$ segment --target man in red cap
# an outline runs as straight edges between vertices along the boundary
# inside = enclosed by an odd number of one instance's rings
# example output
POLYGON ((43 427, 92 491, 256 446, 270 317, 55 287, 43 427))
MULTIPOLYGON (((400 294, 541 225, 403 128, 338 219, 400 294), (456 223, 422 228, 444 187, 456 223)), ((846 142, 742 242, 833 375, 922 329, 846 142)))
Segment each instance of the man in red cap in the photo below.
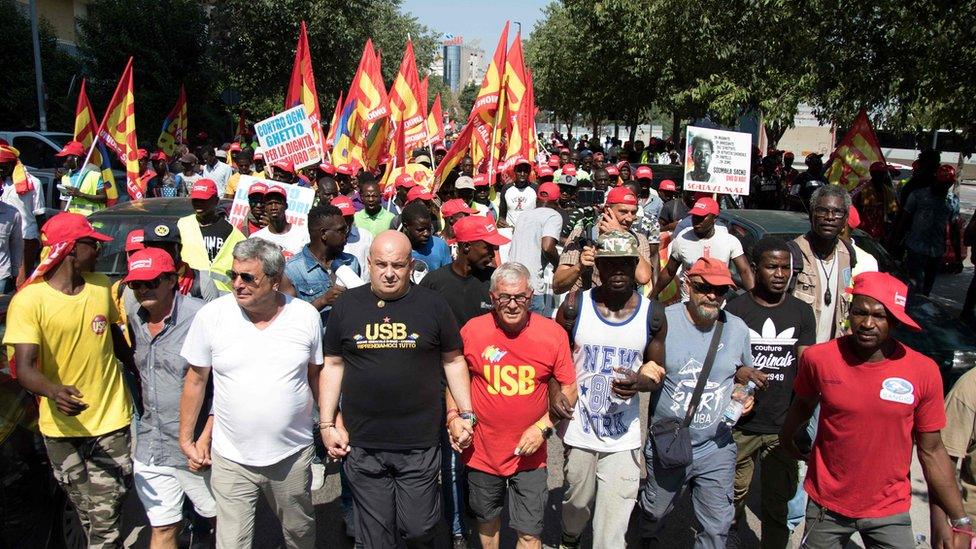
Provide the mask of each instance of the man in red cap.
POLYGON ((514 227, 518 218, 522 213, 535 207, 536 201, 536 187, 530 184, 529 177, 532 172, 532 164, 527 159, 520 157, 514 167, 515 180, 511 183, 503 186, 499 194, 499 215, 498 226, 503 227, 514 227))
POLYGON ((363 230, 356 225, 355 220, 355 215, 356 211, 352 201, 346 196, 340 195, 332 200, 331 204, 339 208, 347 225, 347 237, 344 251, 356 257, 360 265, 366 265, 367 263, 369 249, 373 241, 374 237, 369 231, 363 230))
POLYGON ((233 248, 239 242, 245 239, 244 235, 226 220, 222 213, 218 212, 219 193, 215 182, 206 178, 195 181, 189 194, 195 214, 178 219, 177 225, 182 239, 181 257, 191 268, 209 272, 218 290, 222 292, 229 292, 231 288, 231 281, 228 275, 233 263, 233 248))
POLYGON ((348 197, 352 202, 357 211, 363 208, 363 205, 356 188, 358 171, 358 165, 348 163, 337 166, 336 180, 339 194, 348 197))
POLYGON ((409 174, 401 173, 395 178, 395 194, 392 199, 387 200, 383 204, 383 208, 395 215, 399 215, 407 203, 407 196, 410 190, 418 185, 409 174))
POLYGON ((595 224, 579 223, 570 233, 566 239, 567 244, 559 258, 559 264, 553 276, 553 292, 559 294, 572 290, 587 289, 600 284, 599 272, 595 267, 595 242, 600 234, 610 231, 621 231, 630 233, 637 239, 640 255, 634 278, 639 286, 652 283, 653 269, 650 261, 655 255, 647 238, 641 233, 636 233, 631 229, 637 217, 638 199, 634 192, 626 186, 612 188, 606 196, 606 204, 595 224))
POLYGON ((452 247, 457 243, 454 238, 453 225, 460 219, 467 216, 477 214, 477 210, 469 207, 462 199, 457 198, 445 201, 442 205, 440 211, 441 216, 444 221, 444 226, 439 235, 452 247))
POLYGON ((531 276, 530 282, 533 293, 530 310, 547 317, 551 316, 555 306, 549 282, 545 274, 546 268, 550 266, 554 269, 558 266, 559 258, 558 245, 563 222, 559 210, 560 188, 554 183, 550 182, 539 185, 535 208, 521 214, 519 223, 513 232, 512 245, 508 257, 508 261, 520 263, 528 269, 531 276))
POLYGON ((933 520, 934 547, 969 547, 973 526, 963 507, 952 466, 939 432, 946 424, 941 375, 936 362, 891 338, 892 330, 899 326, 918 331, 921 327, 906 313, 907 286, 888 274, 871 272, 854 277, 849 318, 851 334, 808 348, 801 358, 794 389, 794 399, 780 434, 780 444, 800 459, 808 461, 809 467, 804 487, 809 496, 804 536, 805 546, 813 548, 843 547, 855 531, 859 533, 867 546, 910 547, 915 543, 909 515, 913 490, 910 474, 913 446, 917 444, 917 456, 921 464, 931 501, 941 509, 940 521, 933 520), (818 436, 810 453, 799 450, 793 437, 819 404, 818 436))
POLYGON ((247 195, 249 207, 248 213, 242 231, 247 237, 267 226, 268 222, 264 212, 264 196, 268 188, 266 184, 259 181, 255 181, 247 188, 247 195))
POLYGON ((271 164, 272 174, 272 179, 281 183, 290 184, 299 184, 299 177, 293 162, 282 160, 271 164))
POLYGON ((251 149, 247 148, 243 148, 233 156, 236 167, 236 172, 231 175, 223 194, 224 198, 233 199, 236 193, 241 176, 257 176, 253 170, 253 153, 251 149))
POLYGON ((852 276, 856 276, 863 272, 869 272, 880 271, 877 259, 867 251, 857 245, 856 241, 852 237, 852 232, 862 226, 863 231, 863 222, 858 210, 852 204, 849 209, 848 220, 839 237, 846 242, 853 251, 856 258, 856 264, 852 270, 852 276))
POLYGON ((160 149, 148 156, 156 176, 147 183, 146 197, 156 197, 173 198, 179 196, 181 189, 181 183, 178 178, 179 174, 174 174, 169 171, 169 157, 160 149))
POLYGON ((79 165, 87 152, 82 144, 76 141, 69 141, 55 156, 64 158, 60 179, 61 183, 59 187, 63 196, 62 201, 70 201, 66 211, 88 215, 105 208, 108 200, 107 183, 103 180, 100 168, 90 163, 84 166, 79 165))
MULTIPOLYGON (((665 340, 664 378, 659 388, 652 394, 648 422, 652 427, 644 447, 647 481, 639 495, 638 502, 642 517, 641 536, 647 541, 656 541, 676 501, 686 490, 690 489, 696 517, 703 527, 697 531, 695 547, 724 548, 734 514, 732 491, 737 451, 725 413, 732 399, 736 372, 742 367, 752 365, 749 330, 741 319, 722 310, 726 293, 735 286, 726 262, 712 257, 701 257, 688 270, 682 284, 689 300, 666 307, 667 332, 665 340), (689 454, 679 458, 666 450, 672 450, 663 429, 680 427, 686 430, 690 443, 689 454)), ((745 415, 751 411, 752 398, 742 401, 745 415)))
POLYGON ((494 220, 498 219, 496 206, 492 201, 490 197, 490 187, 488 177, 484 174, 479 174, 473 178, 474 194, 472 202, 472 206, 478 210, 479 214, 490 218, 494 220))
POLYGON ((435 234, 437 230, 433 228, 432 215, 427 205, 421 199, 413 202, 408 203, 400 217, 400 231, 408 237, 412 248, 411 253, 413 260, 411 276, 414 283, 418 283, 430 272, 451 263, 452 257, 450 248, 444 240, 435 234))
POLYGON ((36 263, 40 249, 38 216, 43 215, 45 210, 43 191, 40 181, 29 173, 19 158, 19 150, 4 143, 0 143, 0 179, 3 185, 2 202, 14 207, 20 215, 24 254, 20 269, 16 276, 24 279, 36 263))
POLYGON ((14 349, 19 384, 39 397, 40 417, 38 423, 55 477, 74 505, 91 547, 120 547, 121 509, 132 469, 129 426, 132 413, 132 400, 124 382, 117 358, 131 369, 131 358, 117 325, 119 314, 112 299, 108 277, 93 272, 101 243, 112 239, 95 231, 83 215, 60 212, 42 227, 42 238, 48 254, 10 303, 4 344, 14 349))
POLYGON ((909 195, 893 231, 892 242, 901 243, 903 238, 906 251, 906 266, 912 290, 927 296, 931 291, 942 264, 946 249, 947 228, 955 212, 947 199, 949 190, 956 182, 955 167, 943 164, 936 172, 934 184, 918 189, 909 195))
POLYGON ((272 184, 265 190, 263 203, 264 209, 264 214, 268 221, 267 226, 250 235, 250 238, 261 238, 280 246, 287 260, 299 252, 309 241, 308 231, 287 221, 286 213, 288 208, 287 191, 283 186, 272 184))
MULTIPOLYGON (((715 220, 719 213, 718 203, 712 198, 704 197, 697 200, 691 209, 692 227, 681 232, 672 240, 670 257, 666 266, 662 271, 649 296, 655 299, 661 293, 681 270, 686 271, 700 258, 705 257, 714 258, 727 264, 731 262, 735 264, 745 290, 751 290, 754 281, 748 260, 744 254, 741 242, 723 226, 715 224, 715 220)), ((687 298, 687 294, 682 293, 682 299, 687 298)))

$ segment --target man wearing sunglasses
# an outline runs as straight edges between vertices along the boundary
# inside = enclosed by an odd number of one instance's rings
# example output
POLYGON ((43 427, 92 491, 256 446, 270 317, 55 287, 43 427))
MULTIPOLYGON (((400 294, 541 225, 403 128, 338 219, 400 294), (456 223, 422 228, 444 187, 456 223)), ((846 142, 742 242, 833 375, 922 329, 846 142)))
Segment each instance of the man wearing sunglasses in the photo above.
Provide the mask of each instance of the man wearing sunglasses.
MULTIPOLYGON (((752 365, 749 330, 742 320, 722 310, 727 292, 735 286, 726 262, 713 257, 702 257, 685 273, 684 284, 688 302, 674 304, 666 309, 667 329, 664 379, 659 390, 651 394, 649 423, 685 418, 719 322, 724 322, 710 371, 704 383, 700 400, 691 417, 690 434, 692 462, 684 467, 665 468, 656 460, 654 438, 649 436, 644 447, 647 482, 637 499, 642 518, 641 533, 646 545, 654 546, 670 511, 686 489, 690 489, 696 517, 702 526, 696 536, 695 548, 724 548, 734 513, 732 491, 737 451, 731 430, 722 420, 732 394, 737 368, 752 365)), ((750 413, 752 404, 749 399, 744 413, 750 413)))
POLYGON ((315 541, 314 511, 310 491, 313 448, 311 416, 322 359, 322 329, 318 311, 309 304, 278 291, 284 269, 284 259, 279 246, 256 237, 236 244, 230 277, 234 292, 205 305, 197 314, 180 352, 189 364, 180 405, 180 446, 194 468, 205 465, 208 457, 195 443, 194 431, 205 397, 207 382, 212 372, 214 379, 212 462, 211 483, 217 506, 219 547, 251 546, 258 496, 266 494, 281 523, 286 547, 313 548, 315 541))
MULTIPOLYGON (((193 462, 191 469, 179 446, 179 404, 188 363, 179 353, 196 314, 203 305, 202 301, 179 293, 175 262, 168 253, 158 248, 147 248, 133 252, 128 261, 128 273, 124 280, 136 298, 126 306, 129 331, 133 344, 135 362, 140 374, 144 411, 138 423, 135 453, 133 463, 135 489, 145 509, 152 528, 151 545, 155 547, 175 547, 183 516, 182 509, 184 497, 189 497, 199 515, 212 520, 216 516, 215 502, 209 486, 210 445, 213 422, 213 415, 202 414, 193 429, 193 442, 204 459, 202 467, 193 462)), ((204 407, 209 410, 213 385, 208 385, 204 407)))

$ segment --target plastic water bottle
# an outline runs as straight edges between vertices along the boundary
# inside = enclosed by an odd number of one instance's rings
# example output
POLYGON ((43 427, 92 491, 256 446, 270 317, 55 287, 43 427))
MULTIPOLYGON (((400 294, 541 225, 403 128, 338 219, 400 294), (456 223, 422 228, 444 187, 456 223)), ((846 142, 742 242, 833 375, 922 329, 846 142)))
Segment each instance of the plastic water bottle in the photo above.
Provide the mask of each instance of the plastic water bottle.
POLYGON ((742 414, 747 398, 754 395, 756 387, 755 382, 749 381, 745 386, 741 385, 735 385, 730 402, 725 411, 722 422, 731 428, 737 423, 742 414))

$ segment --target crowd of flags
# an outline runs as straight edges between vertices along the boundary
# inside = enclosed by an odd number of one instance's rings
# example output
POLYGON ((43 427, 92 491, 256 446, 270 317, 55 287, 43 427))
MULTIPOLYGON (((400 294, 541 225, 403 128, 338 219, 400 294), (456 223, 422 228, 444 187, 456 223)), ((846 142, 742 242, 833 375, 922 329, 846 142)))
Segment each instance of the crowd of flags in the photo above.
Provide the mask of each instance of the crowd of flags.
MULTIPOLYGON (((284 110, 302 105, 316 131, 313 137, 320 146, 323 160, 337 166, 348 165, 376 172, 385 166, 384 182, 389 182, 411 162, 411 151, 447 145, 446 133, 457 126, 449 120, 446 124, 439 93, 428 110, 428 76, 419 78, 412 41, 407 41, 397 74, 388 91, 381 74, 381 57, 368 39, 347 92, 338 94, 327 133, 323 129, 305 21, 301 23, 293 67, 287 87, 284 110)), ((538 150, 535 122, 537 111, 531 72, 525 65, 520 32, 508 46, 509 23, 505 24, 466 123, 458 130, 444 159, 434 168, 434 181, 426 182, 433 187, 466 156, 470 155, 477 173, 486 173, 492 182, 498 173, 510 170, 519 158, 535 161, 538 150)), ((108 154, 114 152, 126 168, 126 190, 131 199, 142 198, 147 192, 139 176, 132 68, 133 58, 129 58, 105 113, 98 124, 82 80, 77 103, 74 138, 87 148, 87 162, 99 167, 109 186, 109 204, 118 200, 108 154)), ((828 181, 852 189, 869 176, 869 165, 884 158, 866 112, 862 111, 827 162, 828 181)), ((170 157, 187 139, 187 95, 182 85, 175 105, 164 120, 156 146, 170 157)), ((243 110, 239 114, 237 140, 247 134, 243 110)))

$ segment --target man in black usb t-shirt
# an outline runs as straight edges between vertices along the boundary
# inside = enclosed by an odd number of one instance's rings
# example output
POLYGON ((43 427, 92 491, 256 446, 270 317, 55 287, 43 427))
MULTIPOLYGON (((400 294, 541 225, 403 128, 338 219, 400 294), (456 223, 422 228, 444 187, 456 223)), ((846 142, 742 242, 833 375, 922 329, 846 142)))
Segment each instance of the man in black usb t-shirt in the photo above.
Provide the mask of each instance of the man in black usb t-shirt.
POLYGON ((445 299, 434 291, 409 284, 412 263, 410 242, 402 233, 387 230, 375 238, 369 253, 370 284, 348 290, 336 301, 328 322, 324 344, 325 365, 320 379, 321 433, 330 457, 346 457, 344 467, 354 500, 358 538, 366 547, 393 548, 402 537, 413 547, 433 547, 441 526, 441 500, 438 478, 441 463, 439 441, 444 426, 443 389, 442 381, 445 377, 470 434, 476 420, 471 412, 469 376, 463 354, 458 325, 445 299), (341 393, 342 416, 335 416, 341 393))

